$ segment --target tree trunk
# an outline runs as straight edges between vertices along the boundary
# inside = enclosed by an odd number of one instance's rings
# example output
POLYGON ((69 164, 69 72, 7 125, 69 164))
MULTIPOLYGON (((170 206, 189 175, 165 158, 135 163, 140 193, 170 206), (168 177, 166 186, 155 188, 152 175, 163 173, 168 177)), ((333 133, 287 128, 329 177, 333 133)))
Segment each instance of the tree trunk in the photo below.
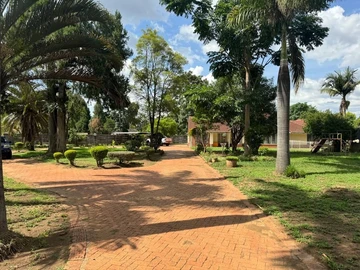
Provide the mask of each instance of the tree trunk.
POLYGON ((347 116, 346 115, 347 106, 347 102, 345 97, 342 97, 341 103, 340 106, 340 115, 343 117, 347 116))
POLYGON ((244 128, 240 125, 242 124, 234 124, 231 128, 231 136, 232 152, 234 153, 236 152, 238 143, 240 142, 243 137, 244 132, 244 128))
POLYGON ((277 97, 277 147, 276 170, 277 173, 283 173, 288 165, 290 164, 289 137, 289 123, 290 101, 290 77, 288 64, 287 43, 287 33, 286 26, 283 26, 282 33, 282 38, 281 59, 279 72, 278 76, 277 97))
MULTIPOLYGON (((250 156, 251 154, 251 150, 248 143, 249 139, 247 137, 247 132, 249 131, 250 127, 250 107, 249 100, 251 87, 250 82, 250 63, 247 63, 246 66, 245 70, 246 74, 245 79, 245 96, 246 100, 245 111, 244 132, 245 136, 243 148, 244 148, 244 153, 246 156, 250 156)), ((249 61, 247 60, 246 60, 247 62, 249 61)))
POLYGON ((48 103, 51 105, 49 111, 48 131, 49 141, 48 154, 52 154, 56 152, 57 144, 57 135, 56 131, 57 127, 57 115, 56 102, 56 98, 57 88, 55 84, 51 84, 48 88, 48 103))
MULTIPOLYGON (((0 234, 3 234, 8 232, 7 216, 6 212, 5 195, 4 183, 3 168, 2 156, 2 152, 0 150, 0 234)), ((1 124, 0 127, 0 135, 2 131, 1 130, 1 124)), ((1 113, 0 115, 0 124, 1 122, 1 113)))
POLYGON ((58 106, 57 119, 57 151, 61 152, 65 152, 66 150, 66 144, 67 140, 66 135, 66 104, 65 106, 66 100, 66 83, 62 82, 59 86, 58 106))

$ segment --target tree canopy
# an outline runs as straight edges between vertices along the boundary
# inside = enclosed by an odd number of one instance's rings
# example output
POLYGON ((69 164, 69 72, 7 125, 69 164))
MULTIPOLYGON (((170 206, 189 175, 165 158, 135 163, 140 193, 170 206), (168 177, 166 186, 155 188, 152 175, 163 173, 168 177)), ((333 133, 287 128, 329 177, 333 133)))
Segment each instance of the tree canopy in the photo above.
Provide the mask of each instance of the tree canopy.
POLYGON ((304 103, 297 103, 290 106, 290 120, 304 119, 305 118, 307 113, 317 112, 315 111, 317 111, 316 107, 313 106, 306 103, 306 102, 304 103))
POLYGON ((186 59, 178 53, 172 50, 166 41, 162 37, 158 35, 157 31, 152 29, 147 29, 143 31, 143 35, 139 39, 136 47, 137 49, 137 55, 133 61, 132 72, 134 79, 134 87, 136 92, 144 101, 144 110, 146 113, 149 121, 151 136, 158 133, 161 118, 165 109, 165 99, 173 84, 174 79, 183 73, 183 67, 186 63, 186 59))

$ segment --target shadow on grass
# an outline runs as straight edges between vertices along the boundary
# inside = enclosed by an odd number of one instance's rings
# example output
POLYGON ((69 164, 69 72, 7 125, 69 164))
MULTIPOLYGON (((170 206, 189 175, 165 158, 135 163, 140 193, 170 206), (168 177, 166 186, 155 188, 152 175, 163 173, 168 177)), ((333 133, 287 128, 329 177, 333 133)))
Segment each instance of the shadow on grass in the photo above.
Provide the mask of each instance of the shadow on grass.
POLYGON ((294 185, 275 182, 268 182, 261 179, 256 179, 255 181, 259 187, 251 190, 251 196, 256 197, 251 202, 264 208, 266 213, 280 216, 285 215, 287 219, 281 219, 282 223, 289 229, 291 235, 301 242, 307 243, 310 248, 314 247, 320 250, 324 254, 328 255, 327 265, 335 269, 360 269, 360 239, 356 240, 356 235, 360 234, 360 193, 356 191, 345 188, 332 188, 328 189, 324 192, 318 192, 300 189, 294 185))

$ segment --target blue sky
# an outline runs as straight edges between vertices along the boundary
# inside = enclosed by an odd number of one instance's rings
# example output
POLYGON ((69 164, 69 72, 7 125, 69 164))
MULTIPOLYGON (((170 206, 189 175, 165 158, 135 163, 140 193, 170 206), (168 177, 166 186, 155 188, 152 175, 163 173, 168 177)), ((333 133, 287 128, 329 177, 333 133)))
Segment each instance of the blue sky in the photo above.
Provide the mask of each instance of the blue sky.
MULTIPOLYGON (((360 0, 337 0, 331 8, 318 14, 323 18, 323 25, 330 28, 329 36, 325 40, 323 46, 305 54, 306 72, 306 79, 304 84, 296 95, 292 92, 291 103, 302 102, 307 102, 321 110, 329 109, 337 113, 340 102, 340 97, 329 98, 326 94, 320 94, 320 89, 325 77, 331 72, 344 70, 347 66, 356 69, 360 68, 360 0)), ((99 2, 112 12, 119 10, 123 17, 123 23, 128 31, 130 39, 129 46, 136 52, 135 47, 137 40, 142 35, 142 29, 149 27, 155 28, 166 39, 173 49, 181 53, 188 59, 188 63, 185 67, 186 70, 191 70, 194 74, 203 76, 210 80, 213 78, 207 64, 206 52, 218 49, 216 43, 202 44, 194 33, 189 19, 181 18, 165 11, 164 7, 160 6, 158 0, 100 0, 99 2)), ((349 111, 360 117, 360 86, 349 97, 350 104, 349 111)), ((277 73, 277 67, 268 66, 264 74, 276 81, 277 73)), ((360 80, 360 69, 357 74, 360 80)), ((131 59, 127 63, 131 65, 131 59)))

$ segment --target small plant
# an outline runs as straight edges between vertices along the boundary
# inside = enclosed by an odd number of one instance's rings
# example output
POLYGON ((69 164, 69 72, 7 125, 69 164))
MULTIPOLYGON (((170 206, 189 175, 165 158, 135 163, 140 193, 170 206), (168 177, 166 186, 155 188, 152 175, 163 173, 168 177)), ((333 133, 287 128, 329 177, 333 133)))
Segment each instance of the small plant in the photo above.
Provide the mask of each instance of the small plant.
POLYGON ((239 162, 239 158, 235 156, 227 156, 226 159, 226 166, 229 167, 236 167, 237 165, 238 160, 239 162))
POLYGON ((76 146, 74 144, 67 144, 67 149, 72 149, 76 146))
POLYGON ((77 153, 77 151, 75 150, 68 150, 64 152, 64 155, 69 161, 72 166, 75 166, 75 163, 74 163, 77 153))
POLYGON ((142 146, 138 149, 145 152, 146 152, 150 150, 151 149, 153 149, 149 146, 142 146))
POLYGON ((20 150, 24 148, 24 143, 22 142, 16 142, 14 146, 15 146, 15 148, 19 153, 20 150))
POLYGON ((24 147, 25 148, 28 150, 31 150, 31 143, 29 142, 25 142, 24 147))
POLYGON ((269 153, 269 149, 267 148, 262 148, 258 150, 258 155, 261 156, 267 155, 269 153))
POLYGON ((57 163, 59 163, 59 160, 64 157, 63 153, 59 152, 55 152, 53 155, 53 156, 57 163))
POLYGON ((108 151, 107 147, 103 146, 94 146, 96 147, 92 147, 89 151, 91 155, 96 161, 98 167, 101 167, 103 164, 103 160, 106 158, 108 151))
POLYGON ((298 171, 293 165, 289 165, 286 169, 284 173, 286 177, 293 178, 291 179, 305 178, 305 172, 303 171, 298 171))
POLYGON ((116 144, 115 139, 114 141, 113 139, 111 144, 113 148, 114 148, 116 144))
POLYGON ((199 153, 204 152, 204 146, 202 144, 198 144, 196 147, 195 151, 197 152, 195 153, 201 154, 199 153))

